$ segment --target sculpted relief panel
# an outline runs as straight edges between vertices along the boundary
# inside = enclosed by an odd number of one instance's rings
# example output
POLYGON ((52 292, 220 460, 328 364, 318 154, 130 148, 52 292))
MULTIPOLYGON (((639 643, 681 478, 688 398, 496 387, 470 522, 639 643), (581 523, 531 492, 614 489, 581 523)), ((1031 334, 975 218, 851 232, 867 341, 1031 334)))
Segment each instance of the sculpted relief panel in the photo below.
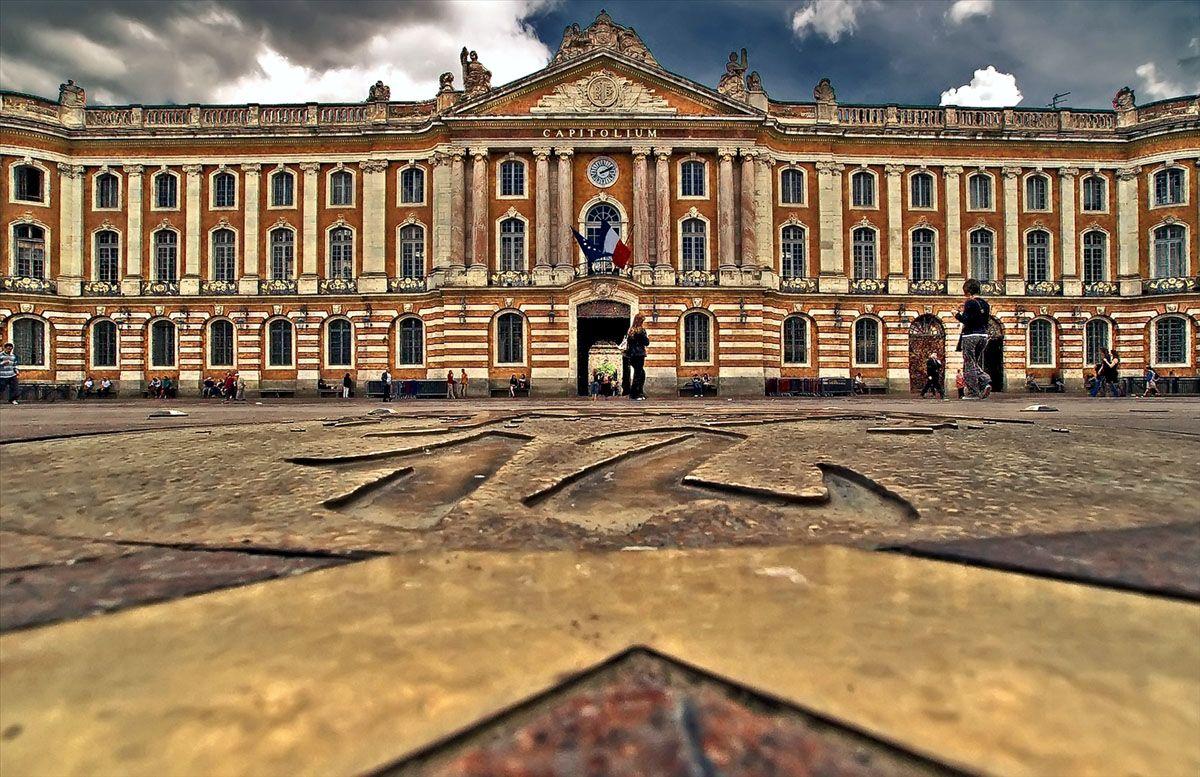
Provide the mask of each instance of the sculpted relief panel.
POLYGON ((670 106, 664 98, 655 94, 653 89, 607 70, 602 69, 573 82, 558 85, 553 91, 545 95, 530 109, 533 114, 592 113, 676 114, 676 109, 670 106))

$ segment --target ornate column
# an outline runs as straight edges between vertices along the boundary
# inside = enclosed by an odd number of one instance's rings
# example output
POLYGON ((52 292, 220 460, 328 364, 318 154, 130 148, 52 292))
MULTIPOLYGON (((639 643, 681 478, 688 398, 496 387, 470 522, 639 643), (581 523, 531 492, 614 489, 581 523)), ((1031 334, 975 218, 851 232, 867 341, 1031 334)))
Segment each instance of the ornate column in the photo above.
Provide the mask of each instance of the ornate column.
POLYGON ((318 253, 319 239, 317 221, 317 213, 318 199, 317 194, 320 163, 314 162, 303 162, 299 166, 303 174, 302 231, 301 273, 298 283, 298 292, 304 294, 315 294, 318 290, 318 253))
POLYGON ((961 204, 961 193, 960 182, 963 168, 959 166, 948 166, 943 168, 945 196, 946 230, 945 240, 947 263, 947 293, 956 295, 964 277, 962 254, 961 204))
POLYGON ((243 242, 242 255, 243 263, 242 272, 238 280, 238 293, 246 295, 253 295, 258 293, 259 267, 259 251, 261 240, 259 221, 260 207, 260 177, 261 165, 257 163, 240 165, 243 175, 243 242))
POLYGON ((451 248, 450 264, 452 276, 461 279, 465 274, 465 170, 464 163, 466 152, 465 148, 453 148, 449 151, 451 159, 451 180, 450 207, 451 225, 450 230, 451 248))
POLYGON ((200 273, 202 236, 201 231, 201 177, 203 169, 199 164, 183 165, 186 181, 186 225, 183 252, 183 271, 180 281, 180 295, 199 295, 201 283, 200 273))
POLYGON ((675 281, 675 268, 672 261, 671 244, 672 227, 671 222, 671 193, 669 169, 669 160, 672 150, 668 147, 656 147, 653 151, 655 158, 655 211, 656 241, 655 285, 673 285, 675 281))
POLYGON ((757 162, 755 216, 757 264, 767 276, 764 280, 764 285, 775 285, 769 274, 776 274, 774 255, 776 240, 774 235, 773 216, 773 159, 768 151, 760 149, 757 155, 757 162))
POLYGON ((431 285, 441 285, 445 283, 451 259, 451 203, 450 199, 451 169, 450 157, 442 148, 435 153, 432 160, 432 262, 431 285))
POLYGON ((487 286, 489 269, 488 204, 487 178, 488 152, 487 147, 477 146, 468 150, 472 160, 471 177, 470 237, 466 260, 468 285, 479 286, 487 286))
POLYGON ((125 240, 126 269, 121 284, 122 294, 128 296, 139 295, 142 272, 142 247, 143 175, 144 167, 140 165, 127 165, 122 168, 126 175, 126 195, 127 217, 125 240))
MULTIPOLYGON (((739 149, 740 163, 740 209, 739 216, 741 239, 741 254, 737 258, 736 263, 743 268, 757 268, 756 192, 755 162, 758 152, 752 148, 739 149)), ((743 270, 743 276, 747 274, 748 270, 743 270)), ((743 277, 743 282, 750 280, 743 277)))
MULTIPOLYGON (((60 213, 59 270, 56 280, 57 293, 64 296, 81 296, 84 271, 83 240, 83 205, 82 190, 84 167, 59 162, 57 166, 60 174, 59 201, 60 213)), ((50 267, 46 266, 45 272, 50 279, 50 267)))
POLYGON ((1141 167, 1130 167, 1117 170, 1118 283, 1121 296, 1136 296, 1142 293, 1139 260, 1140 237, 1139 232, 1138 177, 1141 167))
POLYGON ((1020 265, 1020 244, 1018 218, 1018 178, 1021 173, 1020 167, 1002 167, 1003 185, 1005 271, 1005 290, 1007 295, 1024 295, 1024 279, 1021 274, 1020 265))
POLYGON ((902 218, 902 177, 905 167, 901 164, 885 165, 887 193, 888 229, 887 239, 888 243, 887 287, 890 294, 907 294, 909 289, 908 279, 904 272, 903 261, 904 234, 902 218))
POLYGON ((717 198, 717 249, 720 271, 724 274, 736 265, 735 254, 733 184, 733 159, 737 149, 726 147, 718 148, 719 164, 717 198))
POLYGON ((359 162, 363 178, 363 234, 361 238, 363 249, 363 273, 358 279, 358 292, 363 293, 382 293, 387 291, 388 282, 386 266, 386 172, 388 168, 388 160, 372 159, 359 162))
POLYGON ((1080 296, 1082 292, 1082 284, 1078 267, 1076 245, 1076 215, 1077 199, 1075 195, 1076 178, 1080 172, 1078 168, 1067 167, 1059 169, 1060 185, 1060 218, 1059 241, 1061 256, 1061 278, 1064 296, 1080 296))
POLYGON ((535 203, 534 244, 536 273, 536 283, 548 283, 552 280, 550 270, 550 222, 549 157, 552 150, 548 147, 534 147, 532 151, 535 161, 534 169, 535 203))
POLYGON ((559 233, 556 237, 558 244, 555 260, 555 281, 561 283, 569 281, 574 275, 574 265, 573 258, 576 253, 575 241, 570 230, 575 227, 573 199, 573 171, 572 158, 575 151, 571 148, 555 148, 557 160, 557 207, 559 223, 559 233))
POLYGON ((651 152, 651 148, 642 146, 632 148, 634 160, 633 171, 633 185, 632 246, 635 278, 644 283, 652 283, 652 271, 650 267, 649 244, 649 235, 650 217, 648 183, 648 167, 647 160, 651 152))
POLYGON ((843 200, 842 185, 844 165, 836 162, 817 162, 819 181, 820 268, 819 287, 821 292, 846 293, 849 289, 849 280, 845 270, 842 233, 843 213, 843 200))

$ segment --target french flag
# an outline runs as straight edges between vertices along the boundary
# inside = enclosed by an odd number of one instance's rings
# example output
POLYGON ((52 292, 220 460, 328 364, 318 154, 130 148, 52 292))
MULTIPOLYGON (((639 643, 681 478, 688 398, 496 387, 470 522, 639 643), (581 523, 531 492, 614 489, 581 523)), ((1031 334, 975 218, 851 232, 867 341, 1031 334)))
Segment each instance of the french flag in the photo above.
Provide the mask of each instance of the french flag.
POLYGON ((577 231, 572 229, 575 238, 587 258, 589 265, 596 261, 610 256, 614 266, 618 268, 624 268, 628 263, 631 257, 631 250, 620 238, 616 231, 607 220, 602 221, 596 245, 577 231))

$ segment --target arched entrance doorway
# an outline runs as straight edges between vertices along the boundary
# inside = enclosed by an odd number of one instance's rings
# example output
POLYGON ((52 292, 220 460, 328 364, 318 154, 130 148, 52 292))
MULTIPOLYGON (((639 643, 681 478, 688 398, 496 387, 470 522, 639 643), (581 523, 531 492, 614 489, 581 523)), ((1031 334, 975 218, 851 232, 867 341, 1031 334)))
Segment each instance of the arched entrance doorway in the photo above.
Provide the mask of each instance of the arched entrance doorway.
POLYGON ((945 340, 944 327, 938 318, 930 314, 924 314, 914 319, 909 328, 909 361, 910 389, 915 392, 919 392, 924 384, 926 372, 926 361, 931 353, 936 353, 941 361, 945 364, 945 340))
POLYGON ((588 395, 591 370, 603 363, 610 363, 621 372, 622 383, 628 385, 628 366, 623 366, 617 346, 628 330, 631 320, 631 309, 629 305, 613 300, 593 300, 579 305, 576 310, 576 344, 577 390, 579 397, 588 395))
POLYGON ((989 374, 993 391, 1005 391, 1004 372, 1004 330, 1002 325, 996 318, 990 318, 988 328, 989 339, 984 352, 984 370, 989 374))

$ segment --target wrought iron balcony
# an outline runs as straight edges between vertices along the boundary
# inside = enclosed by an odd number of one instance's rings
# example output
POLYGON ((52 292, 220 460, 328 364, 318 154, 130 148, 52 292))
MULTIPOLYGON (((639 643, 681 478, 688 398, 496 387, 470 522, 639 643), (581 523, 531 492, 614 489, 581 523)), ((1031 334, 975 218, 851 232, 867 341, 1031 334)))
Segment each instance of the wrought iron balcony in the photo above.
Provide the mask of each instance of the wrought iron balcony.
POLYGON ((717 286, 719 279, 718 274, 701 270, 694 270, 678 274, 676 278, 677 286, 694 287, 717 286))
POLYGON ((493 273, 490 278, 490 282, 493 286, 516 287, 525 287, 531 285, 531 277, 528 272, 511 270, 493 273))
POLYGON ((1200 291, 1200 276, 1190 277, 1182 276, 1180 277, 1169 277, 1145 279, 1142 284, 1144 294, 1169 294, 1195 292, 1200 291))
POLYGON ((297 294, 297 281, 293 279, 268 279, 261 282, 259 290, 261 294, 297 294))
POLYGON ((858 278, 849 280, 849 291, 853 294, 885 294, 887 289, 885 280, 876 278, 858 278))
POLYGON ((1048 281, 1026 281, 1025 288, 1025 292, 1027 296, 1062 296, 1062 283, 1058 281, 1048 281))
POLYGON ((400 277, 398 278, 390 278, 388 282, 388 291, 394 293, 415 293, 424 292, 427 288, 426 281, 424 278, 412 277, 400 277))
POLYGON ((1083 295, 1087 297, 1119 296, 1119 288, 1117 283, 1105 281, 1096 281, 1083 284, 1083 295))
POLYGON ((946 280, 930 279, 923 279, 921 280, 915 280, 910 283, 909 290, 911 294, 928 295, 945 295, 947 292, 947 284, 946 280))
POLYGON ((24 293, 45 294, 55 294, 54 283, 47 279, 25 276, 2 276, 0 280, 0 290, 24 293))
POLYGON ((985 281, 980 281, 981 290, 981 294, 988 296, 1000 296, 1005 294, 1005 287, 1003 281, 987 280, 985 281))
POLYGON ((201 293, 215 295, 233 295, 238 293, 238 285, 236 281, 228 280, 206 280, 201 282, 201 293))
POLYGON ((82 285, 82 296, 115 296, 121 294, 121 284, 117 281, 84 281, 82 285))
POLYGON ((357 293, 357 281, 353 278, 330 278, 318 280, 318 292, 322 294, 332 294, 357 293))
POLYGON ((780 279, 780 290, 785 292, 798 293, 818 293, 818 279, 807 277, 786 277, 780 279))
POLYGON ((141 283, 141 293, 144 295, 154 295, 158 296, 177 295, 180 293, 180 283, 176 280, 143 280, 141 283))

